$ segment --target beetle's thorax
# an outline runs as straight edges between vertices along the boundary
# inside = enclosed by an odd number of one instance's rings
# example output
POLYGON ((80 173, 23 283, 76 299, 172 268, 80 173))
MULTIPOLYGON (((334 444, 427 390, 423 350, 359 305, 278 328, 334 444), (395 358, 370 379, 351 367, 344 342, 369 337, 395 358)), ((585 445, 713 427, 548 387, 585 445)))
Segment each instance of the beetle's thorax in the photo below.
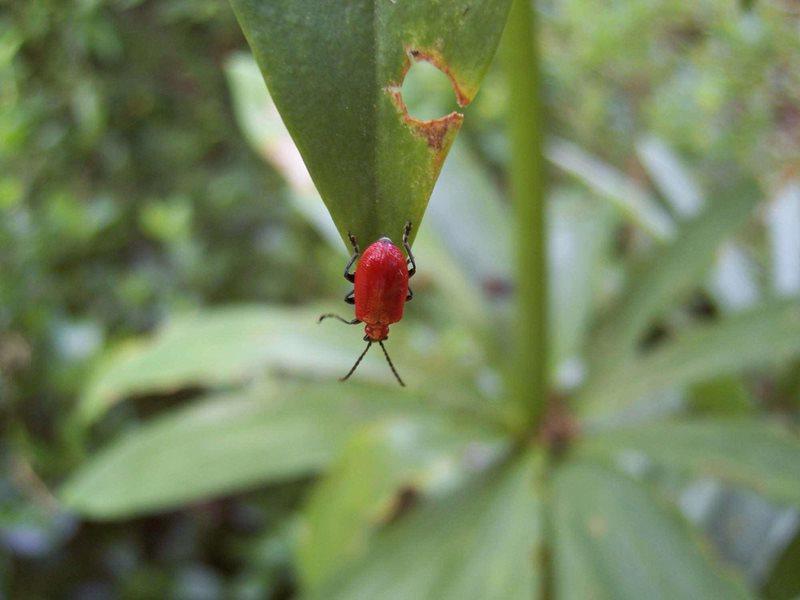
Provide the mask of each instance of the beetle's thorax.
POLYGON ((365 326, 365 338, 374 342, 383 341, 388 338, 389 326, 385 324, 377 323, 367 323, 365 326))

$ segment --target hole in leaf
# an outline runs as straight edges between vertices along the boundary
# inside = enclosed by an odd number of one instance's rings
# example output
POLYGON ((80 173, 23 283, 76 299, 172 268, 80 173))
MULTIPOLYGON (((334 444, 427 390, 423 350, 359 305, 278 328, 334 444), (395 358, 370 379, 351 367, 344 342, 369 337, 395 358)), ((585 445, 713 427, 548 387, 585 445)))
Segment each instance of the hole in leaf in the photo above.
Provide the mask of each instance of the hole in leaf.
POLYGON ((402 97, 407 107, 409 116, 422 120, 429 120, 441 118, 458 109, 451 81, 446 74, 428 61, 421 60, 413 62, 405 77, 401 90, 402 97))

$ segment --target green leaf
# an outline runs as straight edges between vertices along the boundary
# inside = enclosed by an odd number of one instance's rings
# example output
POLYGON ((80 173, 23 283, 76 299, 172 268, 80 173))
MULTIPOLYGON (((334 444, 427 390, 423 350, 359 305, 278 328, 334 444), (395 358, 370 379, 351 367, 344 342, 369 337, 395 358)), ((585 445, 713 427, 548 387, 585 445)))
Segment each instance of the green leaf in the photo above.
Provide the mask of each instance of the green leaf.
MULTIPOLYGON (((508 249, 502 242, 508 238, 508 215, 504 212, 499 192, 493 188, 488 175, 463 144, 455 142, 433 194, 429 213, 434 226, 421 229, 415 252, 424 262, 424 269, 446 296, 462 298, 459 315, 464 321, 479 324, 485 323, 485 309, 481 295, 474 293, 474 286, 487 278, 495 279, 507 275, 498 265, 508 265, 508 249), (478 247, 471 241, 480 238, 496 240, 493 245, 478 247), (477 282, 467 280, 462 271, 483 277, 477 282), (459 261, 458 265, 444 252, 444 247, 459 261)), ((316 190, 299 153, 279 116, 255 62, 249 54, 235 53, 226 62, 226 70, 237 119, 246 138, 255 150, 284 177, 289 187, 288 198, 294 208, 328 241, 345 255, 338 232, 316 190)))
POLYGON ((648 393, 697 383, 716 376, 735 373, 742 370, 778 364, 800 354, 800 305, 795 300, 763 306, 756 310, 736 315, 712 324, 694 326, 684 331, 675 339, 666 343, 639 359, 609 371, 589 384, 577 400, 579 411, 588 417, 594 418, 618 413, 648 393))
POLYGON ((783 429, 773 425, 747 420, 709 420, 683 422, 662 422, 610 430, 584 439, 575 449, 579 455, 602 459, 611 463, 618 459, 637 454, 645 456, 658 464, 679 470, 693 477, 710 477, 732 484, 748 487, 776 501, 800 505, 800 440, 783 429))
POLYGON ((598 363, 606 365, 629 357, 646 328, 659 314, 701 282, 713 263, 718 246, 741 227, 752 211, 758 196, 748 185, 725 194, 701 216, 685 225, 678 238, 666 249, 660 248, 654 258, 643 263, 631 274, 630 284, 623 293, 621 303, 603 324, 592 344, 592 349, 598 363))
POLYGON ((549 357, 553 367, 569 368, 568 361, 578 359, 583 351, 592 313, 597 303, 598 292, 610 260, 610 249, 613 233, 619 221, 607 206, 589 201, 582 195, 571 193, 561 193, 554 196, 550 201, 548 217, 549 225, 548 237, 550 285, 549 292, 552 349, 549 357))
POLYGON ((660 241, 664 241, 674 238, 675 226, 669 215, 650 194, 636 183, 614 169, 587 153, 577 145, 564 140, 557 140, 549 145, 546 150, 547 158, 558 167, 580 179, 595 193, 608 200, 624 216, 660 241))
POLYGON ((280 392, 241 392, 215 397, 151 421, 103 449, 67 481, 60 495, 66 506, 94 518, 118 518, 176 507, 182 504, 242 490, 267 481, 277 481, 306 476, 326 466, 358 427, 379 416, 398 412, 409 406, 408 396, 386 391, 377 401, 374 388, 356 385, 345 388, 334 382, 326 385, 281 386, 280 392))
POLYGON ((457 493, 423 505, 379 534, 364 559, 353 569, 345 570, 337 583, 310 597, 328 600, 342 599, 421 600, 528 600, 539 597, 541 576, 538 556, 541 540, 541 504, 539 479, 543 465, 542 454, 533 454, 514 461, 508 466, 482 477, 457 493))
POLYGON ((450 77, 458 104, 464 106, 472 100, 499 42, 510 0, 493 0, 477 3, 471 0, 444 0, 436 3, 347 0, 321 3, 317 0, 232 0, 232 4, 273 98, 343 239, 349 230, 365 245, 384 235, 399 236, 406 220, 418 225, 447 152, 463 119, 458 112, 430 121, 420 121, 407 114, 401 93, 402 82, 413 61, 423 60, 432 63, 450 77))
POLYGON ((695 598, 727 600, 749 596, 739 583, 720 572, 694 539, 689 527, 674 510, 662 504, 644 488, 630 479, 600 466, 577 463, 568 463, 558 469, 554 480, 553 499, 554 575, 555 598, 569 600, 581 598, 620 600, 695 598))
MULTIPOLYGON (((462 298, 458 317, 475 325, 484 324, 486 311, 481 294, 475 294, 474 286, 489 278, 493 280, 509 275, 501 267, 509 263, 509 247, 502 241, 508 239, 509 224, 499 192, 492 186, 489 176, 464 145, 456 140, 432 196, 429 213, 433 226, 421 229, 415 252, 424 262, 424 269, 446 296, 462 298), (472 241, 479 238, 496 240, 493 244, 478 247, 472 241), (464 271, 478 281, 466 279, 464 271)), ((283 176, 289 187, 288 198, 294 208, 328 241, 345 255, 338 232, 315 188, 303 162, 271 99, 255 62, 249 54, 234 53, 225 63, 237 120, 248 141, 259 154, 283 176)))
POLYGON ((305 510, 304 526, 298 550, 299 568, 305 587, 310 590, 318 588, 320 584, 366 550, 372 532, 392 517, 404 495, 415 498, 420 494, 427 494, 458 484, 467 474, 496 460, 507 445, 500 433, 484 427, 457 421, 454 417, 436 418, 428 417, 424 419, 399 417, 376 423, 355 437, 321 483, 315 489, 305 510))
MULTIPOLYGON (((323 374, 328 377, 346 372, 361 347, 360 337, 342 335, 342 329, 316 325, 320 311, 311 309, 282 309, 270 306, 232 306, 198 312, 174 318, 153 337, 125 344, 114 351, 95 370, 77 407, 77 417, 85 426, 97 419, 112 405, 128 396, 147 393, 170 393, 189 386, 213 387, 238 383, 258 376, 267 368, 323 374)), ((360 376, 380 376, 374 366, 366 365, 360 376)))

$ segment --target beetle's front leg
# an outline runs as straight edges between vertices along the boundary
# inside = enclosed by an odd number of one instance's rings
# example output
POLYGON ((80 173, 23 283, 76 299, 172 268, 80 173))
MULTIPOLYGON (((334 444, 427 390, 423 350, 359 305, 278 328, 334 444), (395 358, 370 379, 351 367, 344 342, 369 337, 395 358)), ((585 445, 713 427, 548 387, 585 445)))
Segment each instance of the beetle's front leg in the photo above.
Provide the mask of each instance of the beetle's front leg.
POLYGON ((359 247, 356 238, 352 234, 348 232, 348 237, 350 241, 353 248, 353 254, 350 260, 347 264, 344 270, 344 278, 351 283, 355 283, 355 274, 350 272, 351 268, 357 260, 360 253, 359 247))
POLYGON ((403 246, 408 256, 408 273, 409 279, 415 274, 416 270, 416 266, 415 261, 410 245, 408 241, 412 226, 411 222, 409 220, 405 226, 402 241, 403 246))

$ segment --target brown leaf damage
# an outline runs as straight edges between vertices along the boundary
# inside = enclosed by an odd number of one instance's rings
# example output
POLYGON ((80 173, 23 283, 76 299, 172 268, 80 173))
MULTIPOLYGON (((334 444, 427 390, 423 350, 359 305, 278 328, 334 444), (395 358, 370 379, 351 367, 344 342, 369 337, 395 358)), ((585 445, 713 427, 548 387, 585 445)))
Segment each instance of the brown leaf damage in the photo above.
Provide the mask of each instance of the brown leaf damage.
POLYGON ((441 55, 435 52, 428 52, 417 49, 407 48, 406 53, 409 58, 406 61, 404 72, 404 77, 412 63, 411 60, 428 62, 444 73, 450 80, 459 106, 464 107, 470 103, 471 99, 466 95, 453 74, 450 68, 441 55))
POLYGON ((404 121, 415 134, 425 139, 429 147, 435 151, 440 151, 449 145, 453 135, 458 131, 463 121, 463 114, 455 111, 437 119, 423 120, 410 115, 402 95, 402 86, 406 75, 411 66, 413 61, 423 61, 428 62, 447 75, 451 83, 459 106, 466 106, 471 100, 463 91, 450 69, 438 53, 425 51, 413 48, 406 48, 407 56, 399 83, 388 86, 386 90, 404 121))
POLYGON ((435 150, 441 150, 444 146, 449 133, 457 131, 463 120, 463 114, 454 111, 444 117, 428 120, 421 120, 410 115, 402 96, 400 88, 393 86, 387 89, 404 121, 415 134, 426 139, 428 145, 435 150))

